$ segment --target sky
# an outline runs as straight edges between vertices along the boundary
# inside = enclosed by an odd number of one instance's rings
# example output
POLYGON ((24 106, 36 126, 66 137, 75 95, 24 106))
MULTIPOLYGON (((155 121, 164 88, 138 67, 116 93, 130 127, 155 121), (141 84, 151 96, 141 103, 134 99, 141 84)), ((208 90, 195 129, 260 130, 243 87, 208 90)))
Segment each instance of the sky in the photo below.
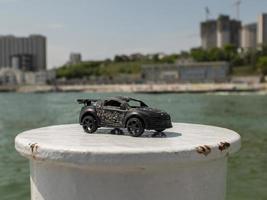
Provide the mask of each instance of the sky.
MULTIPOLYGON (((216 18, 220 14, 227 14, 236 19, 236 9, 233 4, 236 0, 0 0, 0 35, 4 35, 27 36, 31 34, 41 34, 47 37, 47 44, 48 68, 58 67, 64 64, 69 58, 70 52, 80 52, 84 60, 98 60, 108 58, 112 58, 117 54, 128 54, 140 52, 145 54, 161 52, 166 53, 178 53, 182 50, 188 50, 193 47, 200 46, 199 23, 205 19, 205 7, 208 6, 211 14, 210 18, 216 18)), ((240 17, 244 24, 254 22, 256 22, 258 14, 267 12, 267 0, 243 0, 240 8, 241 12, 240 17)))

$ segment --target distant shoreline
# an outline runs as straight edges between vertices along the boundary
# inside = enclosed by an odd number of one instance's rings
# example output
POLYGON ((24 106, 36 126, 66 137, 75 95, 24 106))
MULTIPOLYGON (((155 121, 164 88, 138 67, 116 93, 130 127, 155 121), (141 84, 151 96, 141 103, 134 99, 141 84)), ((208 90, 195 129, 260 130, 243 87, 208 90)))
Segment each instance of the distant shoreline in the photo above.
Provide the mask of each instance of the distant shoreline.
POLYGON ((229 92, 267 92, 267 83, 258 84, 238 83, 188 83, 186 84, 123 84, 89 85, 60 85, 56 86, 50 85, 32 85, 12 86, 0 86, 0 92, 7 92, 30 93, 37 93, 60 92, 103 92, 107 93, 112 92, 120 92, 143 93, 204 93, 229 92))

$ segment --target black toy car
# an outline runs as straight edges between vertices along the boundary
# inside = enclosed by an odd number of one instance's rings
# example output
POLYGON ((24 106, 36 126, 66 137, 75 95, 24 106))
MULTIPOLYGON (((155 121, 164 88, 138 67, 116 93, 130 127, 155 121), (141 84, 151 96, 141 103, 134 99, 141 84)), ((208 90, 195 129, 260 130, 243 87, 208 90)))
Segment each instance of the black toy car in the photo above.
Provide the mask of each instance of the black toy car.
POLYGON ((83 127, 84 131, 88 133, 92 133, 96 131, 98 127, 112 127, 117 131, 122 131, 118 128, 127 128, 128 131, 132 136, 137 137, 142 135, 145 129, 161 132, 168 128, 172 127, 171 119, 169 114, 165 112, 155 109, 149 107, 143 102, 139 100, 133 98, 127 97, 113 97, 102 100, 92 99, 77 99, 78 103, 85 105, 82 108, 80 113, 79 122, 83 127))

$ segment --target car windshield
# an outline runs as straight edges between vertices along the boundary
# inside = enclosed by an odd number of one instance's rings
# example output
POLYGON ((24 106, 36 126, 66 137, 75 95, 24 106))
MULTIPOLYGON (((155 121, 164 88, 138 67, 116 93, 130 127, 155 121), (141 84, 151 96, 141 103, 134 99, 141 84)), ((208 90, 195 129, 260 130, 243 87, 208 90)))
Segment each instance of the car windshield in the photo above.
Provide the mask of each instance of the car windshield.
POLYGON ((148 107, 144 102, 137 100, 135 100, 131 99, 128 103, 128 105, 132 108, 144 107, 148 107))

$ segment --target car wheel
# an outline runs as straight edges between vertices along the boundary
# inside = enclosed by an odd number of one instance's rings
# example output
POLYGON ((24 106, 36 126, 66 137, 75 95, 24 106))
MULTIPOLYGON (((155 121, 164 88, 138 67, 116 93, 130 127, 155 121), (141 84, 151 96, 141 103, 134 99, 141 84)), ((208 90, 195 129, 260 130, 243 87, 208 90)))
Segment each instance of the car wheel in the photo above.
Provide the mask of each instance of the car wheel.
POLYGON ((144 127, 142 121, 138 118, 131 118, 127 121, 127 125, 126 126, 128 131, 132 136, 137 137, 141 136, 142 135, 144 131, 144 127))
POLYGON ((97 129, 97 123, 94 117, 89 115, 87 116, 85 116, 82 121, 82 125, 85 132, 88 133, 94 133, 97 129))
POLYGON ((157 129, 154 131, 158 132, 162 132, 166 129, 157 129))

